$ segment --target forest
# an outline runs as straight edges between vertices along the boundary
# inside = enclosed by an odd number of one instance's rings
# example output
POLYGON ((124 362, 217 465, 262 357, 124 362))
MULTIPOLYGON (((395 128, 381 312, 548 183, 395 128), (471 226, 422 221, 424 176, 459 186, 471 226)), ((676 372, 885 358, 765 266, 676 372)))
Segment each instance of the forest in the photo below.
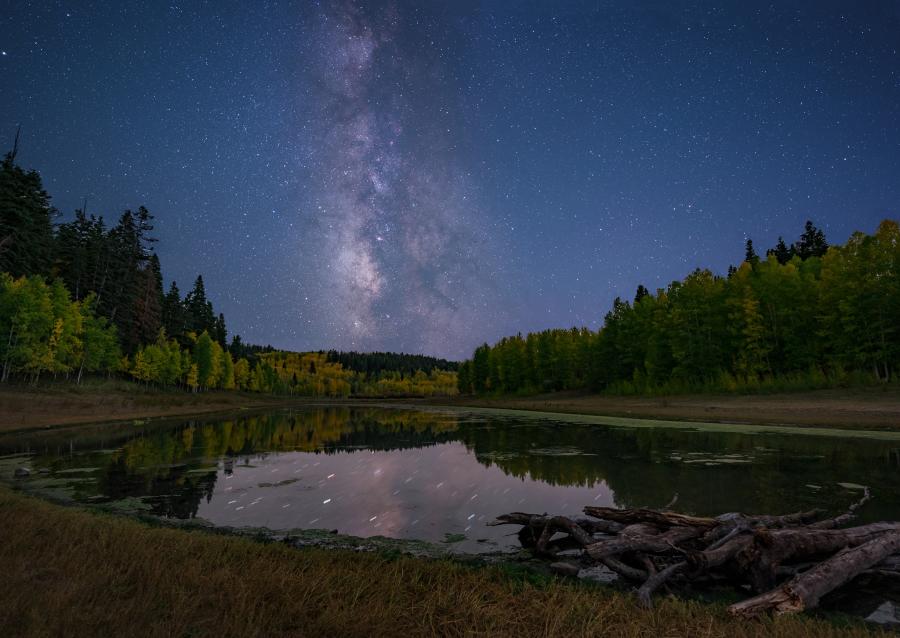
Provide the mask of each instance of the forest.
POLYGON ((327 352, 327 358, 329 362, 341 364, 344 368, 358 372, 378 374, 385 373, 401 373, 410 377, 420 370, 427 374, 435 370, 454 371, 458 368, 458 362, 422 355, 387 352, 378 352, 364 353, 352 351, 348 352, 341 352, 332 350, 327 352))
POLYGON ((348 396, 353 393, 374 396, 425 396, 456 393, 455 363, 426 357, 388 353, 285 353, 268 346, 245 344, 237 334, 229 342, 225 320, 208 299, 202 275, 198 275, 190 291, 183 297, 175 281, 164 291, 161 262, 154 251, 153 216, 145 207, 124 211, 110 227, 101 215, 88 214, 86 203, 69 222, 56 223, 58 215, 37 171, 26 171, 16 163, 17 143, 0 164, 0 381, 40 382, 41 377, 80 383, 84 374, 118 375, 158 387, 175 387, 194 392, 217 389, 311 396, 348 396))
POLYGON ((632 302, 617 297, 597 332, 586 328, 554 329, 503 338, 493 345, 483 344, 459 368, 458 381, 461 394, 527 394, 563 390, 600 391, 612 394, 669 394, 693 392, 766 391, 795 390, 892 381, 900 363, 900 230, 896 221, 885 219, 871 235, 856 231, 844 245, 829 245, 823 232, 809 220, 799 240, 789 245, 782 239, 761 258, 749 239, 741 266, 730 267, 725 277, 700 268, 654 293, 639 285, 632 302))

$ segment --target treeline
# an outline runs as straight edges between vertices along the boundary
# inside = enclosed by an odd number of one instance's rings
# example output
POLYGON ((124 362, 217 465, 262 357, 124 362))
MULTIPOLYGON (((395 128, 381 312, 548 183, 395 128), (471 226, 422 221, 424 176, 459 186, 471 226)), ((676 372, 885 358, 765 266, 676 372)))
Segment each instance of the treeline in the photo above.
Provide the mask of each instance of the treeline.
POLYGON ((377 377, 385 373, 399 373, 401 377, 414 375, 418 370, 430 375, 434 370, 445 371, 455 371, 459 363, 423 355, 417 355, 401 353, 382 352, 362 353, 353 351, 345 352, 332 350, 327 352, 327 362, 339 363, 346 369, 377 377))
MULTIPOLYGON (((386 367, 382 368, 372 365, 366 370, 353 369, 334 356, 335 352, 321 353, 276 352, 260 355, 263 362, 275 371, 272 389, 278 393, 311 396, 346 397, 351 396, 382 397, 412 397, 449 396, 457 393, 457 376, 454 371, 439 368, 435 364, 428 370, 418 368, 411 370, 392 370, 388 366, 394 356, 394 365, 415 359, 414 355, 394 355, 390 353, 377 353, 370 363, 385 362, 386 367)), ((363 361, 365 355, 350 353, 356 355, 356 362, 363 361)), ((433 362, 440 360, 423 357, 433 362)))
POLYGON ((2 380, 20 376, 36 382, 42 373, 71 376, 80 381, 83 372, 126 373, 138 379, 167 385, 177 383, 190 387, 226 387, 215 374, 202 374, 209 367, 205 341, 213 340, 213 369, 230 367, 225 360, 227 331, 223 314, 216 315, 206 293, 202 276, 198 276, 191 291, 182 298, 175 281, 164 295, 160 260, 153 250, 153 216, 145 207, 124 211, 112 227, 102 218, 78 209, 72 221, 54 225, 57 214, 36 170, 26 171, 15 162, 19 139, 0 164, 0 271, 4 273, 0 322, 5 338, 0 340, 0 355, 4 362, 2 380), (190 365, 198 367, 200 378, 195 384, 190 365), (170 363, 162 367, 161 356, 170 363))
POLYGON ((583 390, 650 394, 701 391, 803 389, 856 382, 890 380, 900 364, 900 230, 896 221, 884 220, 873 235, 855 232, 843 246, 828 246, 824 233, 809 221, 800 240, 788 246, 781 238, 762 260, 748 240, 744 262, 724 277, 699 269, 653 294, 640 285, 632 302, 617 298, 598 332, 586 329, 552 330, 505 338, 492 346, 484 343, 459 369, 458 382, 461 393, 528 393, 562 390, 583 390))
POLYGON ((218 389, 321 396, 375 395, 379 396, 448 394, 457 391, 453 363, 428 357, 387 353, 282 353, 269 346, 246 344, 236 334, 229 345, 224 315, 216 313, 207 297, 203 277, 198 275, 191 290, 183 297, 175 281, 164 294, 161 262, 153 250, 153 216, 145 207, 125 211, 112 226, 83 208, 76 211, 72 221, 55 225, 56 212, 36 170, 25 171, 15 162, 19 138, 0 166, 0 381, 20 378, 35 383, 45 374, 81 381, 83 373, 123 374, 145 384, 179 387, 194 391, 218 389))

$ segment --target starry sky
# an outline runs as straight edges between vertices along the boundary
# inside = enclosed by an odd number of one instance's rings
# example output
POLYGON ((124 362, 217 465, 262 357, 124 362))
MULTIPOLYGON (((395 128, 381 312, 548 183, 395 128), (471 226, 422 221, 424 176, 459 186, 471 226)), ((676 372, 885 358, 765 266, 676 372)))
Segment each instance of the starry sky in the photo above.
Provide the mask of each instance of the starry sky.
POLYGON ((477 344, 521 331, 577 325, 599 326, 614 297, 631 298, 639 282, 654 290, 700 266, 722 272, 741 260, 747 236, 761 249, 798 236, 807 217, 823 227, 831 242, 842 242, 855 230, 872 232, 882 218, 900 216, 900 1, 749 2, 420 0, 288 2, 80 2, 0 0, 0 140, 11 146, 16 126, 22 125, 21 164, 39 170, 64 220, 87 198, 89 211, 113 220, 125 209, 146 205, 156 217, 157 248, 167 282, 175 279, 184 293, 202 272, 210 299, 243 340, 290 349, 396 350, 462 358, 477 344))

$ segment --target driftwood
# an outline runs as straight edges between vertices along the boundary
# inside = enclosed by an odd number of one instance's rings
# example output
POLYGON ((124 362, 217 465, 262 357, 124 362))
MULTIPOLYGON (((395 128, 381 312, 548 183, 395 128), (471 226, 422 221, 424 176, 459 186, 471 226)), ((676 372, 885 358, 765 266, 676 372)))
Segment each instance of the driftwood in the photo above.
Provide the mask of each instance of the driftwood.
POLYGON ((862 497, 837 516, 825 518, 823 509, 775 516, 728 513, 711 519, 665 510, 584 507, 586 517, 574 518, 514 512, 502 515, 488 525, 520 525, 519 539, 534 555, 552 560, 552 572, 575 577, 582 568, 600 563, 637 589, 638 600, 651 607, 653 593, 661 588, 700 587, 712 584, 729 584, 744 592, 748 589, 755 595, 728 608, 736 616, 753 617, 767 612, 794 613, 816 607, 824 596, 845 586, 856 577, 900 579, 900 523, 878 523, 849 527, 861 506, 873 498, 866 487, 862 497), (578 549, 578 559, 561 562, 560 552, 578 549))

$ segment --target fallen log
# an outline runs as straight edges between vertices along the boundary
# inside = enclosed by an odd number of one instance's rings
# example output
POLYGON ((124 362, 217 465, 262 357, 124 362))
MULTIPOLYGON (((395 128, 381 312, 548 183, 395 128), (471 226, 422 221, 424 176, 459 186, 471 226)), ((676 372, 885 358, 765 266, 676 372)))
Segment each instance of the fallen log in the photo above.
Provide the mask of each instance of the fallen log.
POLYGON ((841 586, 896 552, 900 551, 900 532, 894 531, 875 538, 863 544, 842 550, 826 561, 796 576, 786 583, 771 591, 730 606, 728 611, 734 615, 744 617, 754 617, 771 610, 777 614, 795 613, 816 607, 823 596, 841 586))
POLYGON ((624 524, 649 523, 664 527, 679 526, 687 526, 708 528, 718 526, 719 522, 712 518, 697 517, 674 512, 643 509, 634 509, 620 510, 604 507, 586 506, 583 511, 589 516, 600 519, 624 524))
POLYGON ((675 499, 663 510, 610 508, 589 506, 582 509, 588 518, 542 515, 517 512, 502 515, 488 525, 520 525, 519 540, 537 556, 553 560, 552 571, 562 575, 576 575, 583 568, 600 563, 619 576, 621 581, 634 586, 640 603, 650 606, 656 590, 686 587, 706 587, 726 584, 758 594, 730 608, 735 615, 750 617, 764 612, 787 613, 815 607, 824 596, 862 574, 869 578, 900 579, 900 522, 885 522, 847 527, 857 516, 860 508, 873 497, 866 488, 862 497, 841 514, 823 519, 824 511, 819 509, 776 515, 732 512, 715 517, 703 517, 669 510, 675 499), (581 550, 577 558, 568 550, 565 564, 555 558, 561 548, 581 550))
POLYGON ((586 552, 592 558, 597 559, 629 552, 647 552, 657 554, 664 554, 674 551, 677 544, 702 535, 703 528, 680 527, 672 529, 662 534, 651 534, 646 526, 629 534, 628 530, 638 526, 632 526, 627 528, 617 537, 610 540, 603 540, 586 546, 586 552))

